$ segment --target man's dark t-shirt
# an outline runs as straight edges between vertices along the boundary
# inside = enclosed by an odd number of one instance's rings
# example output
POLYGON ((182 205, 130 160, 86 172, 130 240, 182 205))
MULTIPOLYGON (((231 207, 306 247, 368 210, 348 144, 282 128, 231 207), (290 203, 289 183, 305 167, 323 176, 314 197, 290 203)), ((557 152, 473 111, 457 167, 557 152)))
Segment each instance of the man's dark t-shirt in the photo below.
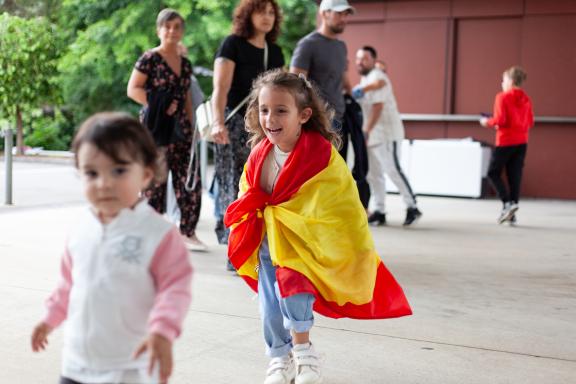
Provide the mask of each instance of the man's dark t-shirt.
POLYGON ((342 40, 328 38, 316 31, 307 35, 299 41, 292 57, 291 66, 308 71, 308 78, 315 82, 319 88, 323 97, 335 110, 337 118, 342 118, 345 110, 345 106, 343 94, 343 78, 344 74, 347 69, 347 49, 345 44, 342 40))

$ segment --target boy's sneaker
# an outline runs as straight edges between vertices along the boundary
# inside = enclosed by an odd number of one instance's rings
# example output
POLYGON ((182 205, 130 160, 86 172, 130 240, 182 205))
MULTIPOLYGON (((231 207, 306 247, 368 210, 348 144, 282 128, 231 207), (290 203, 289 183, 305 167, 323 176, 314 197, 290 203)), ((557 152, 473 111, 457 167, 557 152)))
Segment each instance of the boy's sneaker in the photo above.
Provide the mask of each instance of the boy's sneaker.
POLYGON ((266 378, 263 384, 291 384, 296 375, 296 369, 292 354, 287 355, 282 357, 276 357, 271 359, 266 374, 266 378))
POLYGON ((515 214, 514 214, 510 217, 509 221, 509 225, 511 226, 515 226, 517 223, 517 219, 515 214))
POLYGON ((296 366, 296 375, 295 384, 318 384, 322 383, 322 377, 319 356, 310 342, 306 344, 296 344, 292 350, 296 366))
POLYGON ((406 217, 403 226, 408 226, 418 221, 422 215, 422 213, 417 209, 419 208, 408 208, 406 212, 406 217))
POLYGON ((498 224, 502 224, 505 222, 510 221, 510 219, 515 213, 518 209, 519 207, 517 203, 509 202, 505 202, 504 205, 503 209, 498 219, 498 224))
POLYGON ((368 216, 368 222, 370 225, 379 226, 386 225, 386 216, 385 214, 380 212, 381 211, 376 211, 374 212, 368 216))

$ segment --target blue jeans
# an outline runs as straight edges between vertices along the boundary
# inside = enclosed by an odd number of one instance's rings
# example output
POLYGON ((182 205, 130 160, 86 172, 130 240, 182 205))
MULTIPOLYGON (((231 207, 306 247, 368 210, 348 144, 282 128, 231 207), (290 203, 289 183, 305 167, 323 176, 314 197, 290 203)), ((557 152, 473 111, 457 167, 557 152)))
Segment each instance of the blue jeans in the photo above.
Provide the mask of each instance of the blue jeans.
POLYGON ((258 287, 260 312, 263 324, 263 328, 266 345, 266 354, 271 357, 280 357, 289 353, 292 348, 292 339, 290 330, 300 333, 309 331, 312 327, 314 321, 313 312, 313 304, 315 299, 313 295, 306 293, 293 295, 285 298, 281 297, 276 279, 276 271, 277 267, 272 265, 267 238, 263 238, 259 253, 259 270, 258 287))

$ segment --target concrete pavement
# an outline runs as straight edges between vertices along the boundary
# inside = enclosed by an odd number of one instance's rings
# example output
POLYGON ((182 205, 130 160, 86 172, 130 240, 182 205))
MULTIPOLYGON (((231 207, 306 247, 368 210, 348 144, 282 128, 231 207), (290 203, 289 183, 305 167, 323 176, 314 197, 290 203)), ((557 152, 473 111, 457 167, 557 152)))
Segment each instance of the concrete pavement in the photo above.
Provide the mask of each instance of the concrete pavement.
MULTIPOLYGON (((403 209, 399 196, 389 195, 389 226, 373 229, 378 252, 405 289, 414 311, 411 317, 378 321, 335 320, 318 317, 311 337, 325 357, 325 384, 378 383, 416 384, 425 383, 533 383, 576 384, 576 202, 522 200, 518 218, 520 225, 514 228, 495 224, 499 208, 497 201, 422 197, 418 200, 425 215, 415 228, 402 229, 403 209)), ((82 200, 77 178, 67 165, 15 164, 15 207, 0 207, 0 311, 2 383, 46 384, 57 382, 62 333, 59 329, 52 335, 48 350, 40 354, 31 353, 28 340, 31 329, 41 316, 44 300, 57 282, 60 255, 67 227, 80 209, 82 200)), ((183 335, 176 344, 176 365, 172 384, 261 383, 266 367, 257 306, 253 294, 238 277, 224 271, 225 248, 217 245, 212 231, 211 202, 206 196, 198 230, 199 236, 210 244, 210 252, 191 254, 195 269, 193 302, 183 335)))

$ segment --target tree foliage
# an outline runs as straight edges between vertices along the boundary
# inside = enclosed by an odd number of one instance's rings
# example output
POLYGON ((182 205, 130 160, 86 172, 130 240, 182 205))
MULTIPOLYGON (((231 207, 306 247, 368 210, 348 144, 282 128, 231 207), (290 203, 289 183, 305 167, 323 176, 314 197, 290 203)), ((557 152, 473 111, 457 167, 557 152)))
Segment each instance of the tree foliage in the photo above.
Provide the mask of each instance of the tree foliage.
POLYGON ((22 146, 22 112, 35 107, 44 102, 58 102, 58 89, 55 79, 57 72, 57 61, 60 49, 59 40, 53 25, 43 18, 26 19, 4 13, 0 17, 0 117, 9 120, 16 119, 18 127, 18 145, 22 146))
MULTIPOLYGON (((194 66, 212 68, 214 55, 221 41, 231 30, 232 14, 237 1, 227 0, 0 0, 0 11, 9 11, 12 15, 2 15, 0 19, 0 117, 9 115, 13 118, 17 105, 23 110, 38 108, 44 103, 65 107, 71 112, 76 123, 95 112, 105 110, 123 110, 135 112, 139 107, 126 97, 126 85, 135 62, 143 52, 160 44, 156 35, 155 19, 160 10, 167 7, 176 9, 185 18, 186 28, 183 43, 188 47, 189 57, 194 66), (29 19, 14 16, 20 15, 29 19)), ((279 0, 284 18, 279 43, 288 62, 298 39, 315 28, 316 2, 309 0, 279 0)), ((52 138, 55 134, 55 126, 46 119, 36 119, 29 113, 33 133, 39 123, 38 132, 49 132, 52 138)), ((198 77, 205 93, 211 93, 211 79, 198 77)), ((40 142, 41 133, 36 133, 32 142, 40 142)))
MULTIPOLYGON (((138 107, 126 97, 126 85, 135 61, 144 51, 160 44, 156 35, 155 17, 162 8, 169 7, 178 10, 186 20, 186 29, 183 43, 189 48, 189 57, 194 66, 212 68, 214 54, 220 42, 231 31, 231 20, 235 2, 227 0, 168 0, 164 1, 94 0, 64 0, 60 13, 60 26, 68 32, 70 41, 66 52, 60 63, 60 81, 67 104, 74 108, 79 119, 97 111, 109 109, 134 110, 138 107)), ((285 20, 279 42, 288 60, 297 40, 314 28, 316 5, 312 0, 280 0, 285 20)), ((206 94, 211 92, 210 80, 200 79, 206 94)))

